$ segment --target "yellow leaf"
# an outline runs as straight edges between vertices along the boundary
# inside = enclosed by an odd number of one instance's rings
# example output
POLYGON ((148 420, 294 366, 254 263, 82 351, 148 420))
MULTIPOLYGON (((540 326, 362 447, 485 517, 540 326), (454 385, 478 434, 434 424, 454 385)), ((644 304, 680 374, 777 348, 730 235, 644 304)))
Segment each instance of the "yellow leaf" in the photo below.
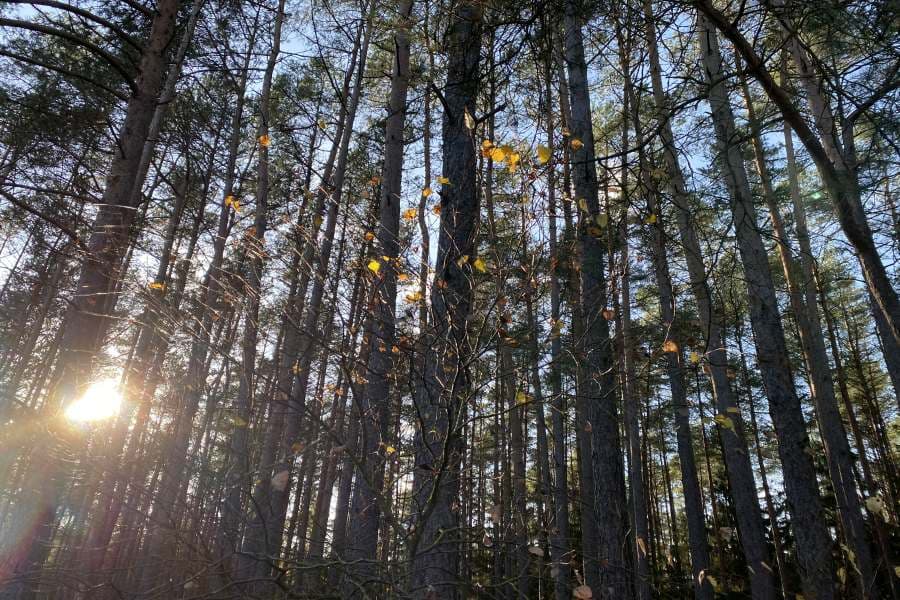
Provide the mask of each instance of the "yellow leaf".
POLYGON ((900 566, 895 566, 894 568, 894 572, 897 577, 900 578, 900 566))
POLYGON ((320 117, 317 122, 318 127, 322 130, 326 130, 327 126, 327 121, 326 123, 325 119, 320 117))
POLYGON ((436 204, 432 209, 433 214, 438 215, 442 214, 441 213, 441 206, 440 204, 436 204))
POLYGON ((729 417, 723 414, 717 414, 714 419, 717 424, 722 427, 729 430, 734 431, 735 429, 733 420, 729 417))
POLYGON ((403 212, 403 218, 409 221, 416 219, 418 212, 416 208, 410 208, 403 212))
POLYGON ((473 263, 473 265, 478 272, 485 273, 486 271, 486 266, 485 262, 481 258, 477 258, 473 263))
POLYGON ((646 223, 651 225, 656 223, 657 221, 657 215, 655 214, 650 214, 646 219, 646 223))
POLYGON ((662 346, 663 352, 672 353, 676 353, 679 351, 678 344, 673 340, 666 340, 662 346))
POLYGON ((377 274, 379 271, 381 267, 381 263, 376 260, 372 259, 367 265, 367 268, 372 272, 377 274))
POLYGON ((408 280, 409 278, 407 274, 403 273, 399 273, 397 277, 398 281, 400 282, 404 282, 408 280))
POLYGON ((571 135, 571 131, 566 127, 563 127, 561 131, 561 132, 564 137, 568 137, 571 135))
POLYGON ((148 284, 148 287, 153 290, 157 290, 161 291, 165 290, 166 286, 166 284, 165 283, 157 282, 152 282, 148 284))
POLYGON ((364 236, 364 237, 366 241, 370 241, 374 240, 375 236, 373 232, 369 231, 367 231, 364 236))
POLYGON ((693 351, 689 354, 689 361, 693 364, 698 364, 700 361, 700 356, 697 352, 693 351))
POLYGON ((587 202, 585 198, 579 198, 577 202, 579 208, 584 212, 588 212, 589 208, 587 202))
POLYGON ((451 184, 449 178, 448 178, 444 176, 440 176, 437 178, 437 182, 442 185, 449 185, 451 184))
POLYGON ((462 255, 457 259, 456 263, 458 267, 462 268, 464 264, 468 262, 469 256, 470 255, 462 255))
POLYGON ((398 346, 394 345, 392 345, 391 350, 392 354, 396 354, 395 355, 400 353, 400 349, 398 346))
POLYGON ((865 500, 866 507, 871 513, 883 516, 885 511, 885 506, 883 500, 878 496, 871 496, 865 500))
POLYGON ((503 162, 506 157, 506 153, 502 147, 494 147, 490 154, 490 158, 495 162, 503 162))
POLYGON ((595 220, 598 226, 605 228, 608 224, 608 213, 600 213, 596 215, 595 220))
POLYGON ((528 396, 525 392, 520 390, 521 391, 517 391, 515 399, 517 405, 527 404, 528 400, 528 396))
POLYGON ((467 107, 464 111, 464 123, 466 127, 471 130, 475 128, 476 124, 475 120, 469 112, 467 107))
POLYGON ((232 195, 226 195, 224 202, 225 206, 233 208, 236 213, 240 213, 240 203, 238 199, 232 195))
POLYGON ((481 147, 483 151, 488 150, 490 150, 494 145, 492 141, 486 139, 482 141, 481 147))
POLYGON ((265 147, 269 147, 270 145, 270 137, 268 134, 264 134, 260 136, 259 136, 258 140, 261 146, 265 147))
POLYGON ((577 151, 582 148, 584 144, 581 140, 577 138, 573 138, 570 142, 570 144, 573 150, 577 151))
POLYGON ((385 448, 385 453, 388 455, 394 454, 397 450, 391 445, 387 445, 385 448))
POLYGON ((551 151, 548 147, 540 144, 537 148, 537 155, 539 164, 543 165, 549 161, 551 157, 551 151))
POLYGON ((408 301, 406 302, 414 303, 420 301, 422 298, 422 294, 419 292, 412 292, 414 293, 407 294, 404 298, 408 301))
POLYGON ((731 406, 733 407, 729 407, 726 409, 726 413, 728 413, 740 415, 741 413, 740 409, 737 407, 731 406))
POLYGON ((431 188, 427 186, 422 190, 422 195, 423 197, 428 198, 433 193, 431 188))

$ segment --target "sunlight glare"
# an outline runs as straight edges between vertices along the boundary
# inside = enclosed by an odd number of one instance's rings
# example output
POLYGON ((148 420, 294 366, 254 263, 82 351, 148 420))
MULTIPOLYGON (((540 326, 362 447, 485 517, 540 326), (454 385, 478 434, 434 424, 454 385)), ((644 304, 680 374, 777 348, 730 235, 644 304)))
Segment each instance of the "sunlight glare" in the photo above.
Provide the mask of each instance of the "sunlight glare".
POLYGON ((66 418, 74 422, 91 422, 106 419, 116 415, 122 402, 122 397, 117 380, 108 379, 95 382, 89 386, 82 396, 67 407, 65 411, 66 418))

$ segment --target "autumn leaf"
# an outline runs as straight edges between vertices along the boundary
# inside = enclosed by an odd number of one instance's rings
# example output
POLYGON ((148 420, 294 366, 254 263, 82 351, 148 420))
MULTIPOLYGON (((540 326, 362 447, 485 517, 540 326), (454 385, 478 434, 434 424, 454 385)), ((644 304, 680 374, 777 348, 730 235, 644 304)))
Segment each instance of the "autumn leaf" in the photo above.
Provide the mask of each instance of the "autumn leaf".
POLYGON ((474 268, 481 273, 485 273, 487 269, 486 270, 486 265, 484 260, 478 257, 473 263, 474 268))
POLYGON ((577 200, 577 204, 580 210, 584 212, 588 212, 589 208, 587 202, 585 198, 580 198, 577 200))
POLYGON ((404 282, 408 280, 409 278, 408 274, 402 273, 398 273, 398 274, 397 278, 399 282, 404 282))
POLYGON ((517 391, 515 399, 517 405, 522 405, 528 403, 529 397, 525 392, 520 390, 521 391, 517 391))
POLYGON ((540 144, 537 148, 537 153, 538 161, 540 165, 546 164, 550 160, 551 156, 551 151, 548 147, 540 144))
POLYGON ((420 301, 422 298, 422 294, 419 292, 412 292, 414 293, 406 294, 405 298, 407 302, 414 303, 420 301))
POLYGON ((375 236, 373 232, 369 231, 367 231, 364 235, 364 237, 366 241, 370 241, 374 240, 375 236))
POLYGON ((467 107, 464 111, 464 123, 467 129, 471 130, 475 128, 476 124, 475 120, 469 112, 467 107))
POLYGON ((573 591, 573 597, 578 600, 589 600, 593 599, 593 595, 592 590, 589 586, 585 585, 581 585, 576 587, 573 591))
POLYGON ((433 191, 430 187, 426 186, 422 191, 422 197, 427 198, 432 195, 433 191))
POLYGON ((271 143, 270 137, 268 134, 264 134, 260 136, 259 136, 258 140, 261 146, 266 148, 270 146, 270 141, 271 143))
POLYGON ((697 364, 701 361, 699 353, 692 351, 689 355, 689 361, 693 364, 697 364))
POLYGON ((655 224, 657 221, 657 215, 655 214, 651 214, 646 218, 645 222, 650 225, 655 224))
POLYGON ((367 268, 373 273, 377 274, 381 267, 381 263, 375 259, 371 259, 367 265, 367 268))
POLYGON ((735 431, 735 426, 733 420, 729 417, 723 414, 717 414, 714 419, 717 424, 722 427, 731 431, 735 431))
POLYGON ((506 158, 506 153, 502 147, 494 147, 490 153, 490 158, 495 162, 503 162, 506 158))
POLYGON ((670 353, 677 353, 679 350, 678 344, 673 340, 666 340, 662 347, 663 352, 670 353))
POLYGON ((440 176, 438 177, 437 178, 437 182, 442 185, 451 185, 450 179, 444 176, 440 176))
POLYGON ((149 289, 153 290, 164 291, 166 287, 166 283, 156 282, 155 281, 148 284, 149 289))
POLYGON ((395 453, 396 452, 396 448, 391 445, 387 445, 386 447, 385 445, 385 452, 387 455, 391 455, 395 453))
POLYGON ((577 138, 573 138, 570 142, 571 148, 576 151, 580 150, 584 145, 584 144, 581 140, 577 138))
POLYGON ((231 195, 226 195, 224 202, 225 207, 231 207, 236 213, 240 213, 240 202, 235 196, 231 195))
POLYGON ((418 212, 417 208, 410 208, 405 210, 403 214, 403 219, 410 221, 416 219, 418 212))
POLYGON ((326 130, 327 126, 327 121, 326 123, 325 119, 320 117, 317 122, 318 127, 322 130, 326 130))

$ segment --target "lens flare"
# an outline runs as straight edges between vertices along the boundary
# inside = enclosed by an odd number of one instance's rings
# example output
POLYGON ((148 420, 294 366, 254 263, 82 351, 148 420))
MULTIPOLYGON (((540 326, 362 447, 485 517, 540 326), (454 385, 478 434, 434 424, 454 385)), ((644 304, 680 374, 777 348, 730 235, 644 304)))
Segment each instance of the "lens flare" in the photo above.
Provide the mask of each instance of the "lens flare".
POLYGON ((81 397, 69 405, 65 410, 66 418, 74 422, 90 422, 102 420, 115 416, 118 412, 122 403, 122 397, 118 381, 109 379, 98 381, 90 385, 81 397))

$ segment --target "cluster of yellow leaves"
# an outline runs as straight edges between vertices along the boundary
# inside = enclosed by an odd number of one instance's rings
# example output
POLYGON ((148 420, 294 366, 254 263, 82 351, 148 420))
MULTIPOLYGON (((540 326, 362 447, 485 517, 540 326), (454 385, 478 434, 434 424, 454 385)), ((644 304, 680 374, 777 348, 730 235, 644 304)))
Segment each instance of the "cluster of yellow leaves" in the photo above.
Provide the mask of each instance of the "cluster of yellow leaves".
POLYGON ((155 281, 148 284, 149 289, 153 290, 164 291, 166 288, 166 284, 161 282, 157 282, 155 281))
POLYGON ((521 161, 521 155, 510 145, 506 144, 500 145, 495 145, 491 140, 483 140, 481 148, 483 157, 489 158, 495 163, 506 163, 510 173, 515 173, 521 161))
POLYGON ((409 208, 403 212, 403 218, 408 221, 411 221, 416 219, 418 212, 417 208, 409 208))
POLYGON ((367 267, 372 273, 377 274, 380 270, 381 264, 377 259, 372 259, 368 262, 367 267))
POLYGON ((225 207, 229 207, 233 208, 236 213, 240 213, 240 202, 235 196, 231 195, 227 195, 224 200, 225 207))
POLYGON ((427 186, 422 190, 422 197, 427 198, 431 196, 433 192, 431 188, 427 186))

